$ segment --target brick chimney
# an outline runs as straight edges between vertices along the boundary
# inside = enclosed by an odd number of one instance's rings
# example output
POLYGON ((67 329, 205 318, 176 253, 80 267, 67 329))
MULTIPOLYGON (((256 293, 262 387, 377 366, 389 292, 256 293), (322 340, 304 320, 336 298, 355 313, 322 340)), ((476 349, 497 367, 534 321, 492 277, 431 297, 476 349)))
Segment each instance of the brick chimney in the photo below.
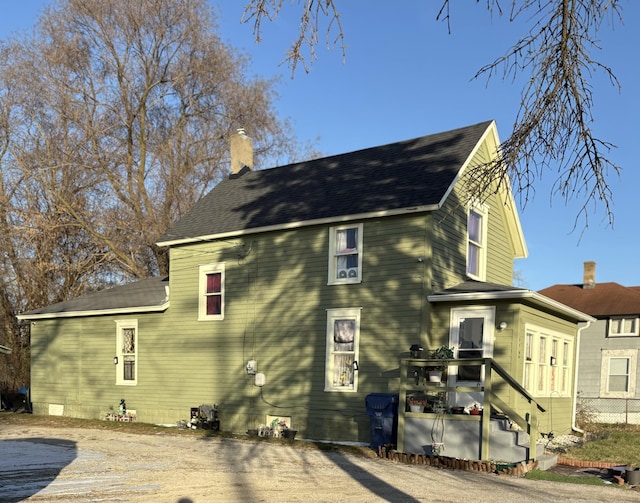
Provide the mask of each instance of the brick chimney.
POLYGON ((583 289, 591 289, 595 287, 595 278, 596 262, 592 261, 584 261, 583 285, 583 289))
POLYGON ((253 147, 252 140, 246 134, 244 129, 240 128, 237 132, 231 136, 230 143, 231 167, 231 175, 238 175, 244 168, 253 169, 253 147))

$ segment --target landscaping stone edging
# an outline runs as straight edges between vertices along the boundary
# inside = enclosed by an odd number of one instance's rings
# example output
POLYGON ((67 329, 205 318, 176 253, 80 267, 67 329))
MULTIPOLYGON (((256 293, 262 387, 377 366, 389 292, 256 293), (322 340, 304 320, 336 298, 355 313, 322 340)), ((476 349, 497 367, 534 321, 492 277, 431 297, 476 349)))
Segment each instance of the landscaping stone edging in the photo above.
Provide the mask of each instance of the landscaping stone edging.
POLYGON ((496 463, 489 461, 485 461, 461 459, 444 456, 440 456, 402 453, 396 450, 388 450, 381 445, 377 450, 378 457, 392 461, 406 464, 425 465, 440 468, 444 468, 489 473, 494 473, 500 475, 523 476, 528 472, 537 468, 539 462, 535 461, 512 463, 496 463), (500 468, 504 465, 512 465, 505 468, 500 468))
POLYGON ((558 457, 558 464, 575 467, 594 468, 609 468, 621 466, 626 465, 623 463, 605 462, 595 461, 591 461, 579 460, 561 457, 558 457))

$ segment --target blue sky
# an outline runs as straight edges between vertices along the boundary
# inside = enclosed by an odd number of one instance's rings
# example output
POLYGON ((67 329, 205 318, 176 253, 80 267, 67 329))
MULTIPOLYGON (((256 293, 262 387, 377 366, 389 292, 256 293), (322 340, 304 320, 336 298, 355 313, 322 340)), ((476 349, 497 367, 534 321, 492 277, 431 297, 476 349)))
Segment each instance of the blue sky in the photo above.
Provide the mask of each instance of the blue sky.
MULTIPOLYGON (((327 51, 323 31, 317 51, 319 57, 307 75, 300 67, 292 80, 290 69, 281 62, 298 28, 297 9, 285 1, 285 9, 274 23, 264 24, 263 41, 256 45, 250 24, 239 24, 244 3, 233 0, 211 1, 218 13, 219 32, 224 41, 246 53, 252 60, 250 67, 254 74, 268 78, 280 76, 276 108, 281 118, 289 118, 300 141, 314 141, 317 149, 327 156, 429 134, 493 119, 503 140, 510 134, 518 109, 521 85, 503 80, 471 80, 477 70, 503 54, 527 29, 525 22, 511 23, 504 17, 488 15, 485 2, 452 0, 451 35, 444 23, 435 20, 441 1, 395 0, 352 0, 338 3, 347 46, 345 61, 339 47, 327 51)), ((640 43, 640 1, 622 0, 624 24, 604 25, 598 36, 602 50, 591 54, 592 58, 610 66, 623 87, 619 93, 601 73, 593 76, 595 135, 618 146, 607 155, 623 169, 620 179, 612 173, 609 182, 614 195, 614 226, 609 227, 602 207, 589 211, 589 226, 585 230, 583 221, 574 222, 582 201, 565 202, 549 195, 554 173, 548 173, 537 185, 535 196, 519 212, 528 248, 528 258, 516 261, 516 268, 526 287, 536 290, 558 283, 581 283, 583 261, 597 261, 596 280, 602 282, 614 281, 626 285, 640 285, 640 270, 636 249, 640 243, 639 227, 636 223, 640 177, 634 148, 640 140, 640 71, 637 54, 640 43)), ((32 27, 46 0, 3 0, 0 22, 0 38, 32 27)))

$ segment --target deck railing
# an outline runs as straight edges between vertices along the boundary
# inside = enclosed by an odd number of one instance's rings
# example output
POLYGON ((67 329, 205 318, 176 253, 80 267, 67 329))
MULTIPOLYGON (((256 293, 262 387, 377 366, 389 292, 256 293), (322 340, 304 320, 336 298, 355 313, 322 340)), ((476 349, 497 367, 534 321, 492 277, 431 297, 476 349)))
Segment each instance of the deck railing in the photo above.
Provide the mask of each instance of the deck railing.
MULTIPOLYGON (((459 392, 482 393, 483 414, 478 417, 481 424, 481 459, 488 460, 491 430, 490 424, 492 412, 500 413, 516 424, 529 435, 529 457, 535 457, 537 436, 537 428, 532 426, 538 424, 538 414, 547 412, 525 388, 520 385, 506 370, 491 358, 457 359, 446 360, 434 359, 409 359, 401 359, 401 384, 399 396, 398 449, 402 449, 404 445, 404 418, 408 414, 418 418, 417 413, 406 413, 407 395, 418 393, 435 396, 441 393, 459 392), (471 386, 457 383, 455 374, 457 368, 466 366, 480 366, 484 369, 482 385, 471 386), (442 384, 430 383, 426 378, 427 369, 446 366, 442 384), (509 389, 514 392, 517 400, 525 400, 527 406, 516 405, 516 400, 508 399, 509 389)), ((454 415, 445 414, 440 410, 433 413, 425 412, 426 417, 442 417, 453 420, 459 419, 454 415)))

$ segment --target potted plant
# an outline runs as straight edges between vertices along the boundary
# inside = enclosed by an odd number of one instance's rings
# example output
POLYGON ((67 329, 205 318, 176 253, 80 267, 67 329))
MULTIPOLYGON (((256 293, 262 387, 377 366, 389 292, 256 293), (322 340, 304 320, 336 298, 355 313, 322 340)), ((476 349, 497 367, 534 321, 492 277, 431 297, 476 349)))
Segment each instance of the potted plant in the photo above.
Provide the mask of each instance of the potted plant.
POLYGON ((482 408, 479 403, 474 403, 469 409, 469 414, 472 415, 482 415, 482 408))
POLYGON ((407 398, 407 402, 409 406, 410 412, 424 412, 424 408, 425 408, 427 403, 425 398, 421 398, 413 395, 407 398))
MULTIPOLYGON (((448 360, 453 359, 454 353, 454 348, 444 345, 431 351, 431 359, 448 360)), ((429 382, 441 382, 443 372, 447 366, 444 364, 431 367, 429 371, 429 382)))

